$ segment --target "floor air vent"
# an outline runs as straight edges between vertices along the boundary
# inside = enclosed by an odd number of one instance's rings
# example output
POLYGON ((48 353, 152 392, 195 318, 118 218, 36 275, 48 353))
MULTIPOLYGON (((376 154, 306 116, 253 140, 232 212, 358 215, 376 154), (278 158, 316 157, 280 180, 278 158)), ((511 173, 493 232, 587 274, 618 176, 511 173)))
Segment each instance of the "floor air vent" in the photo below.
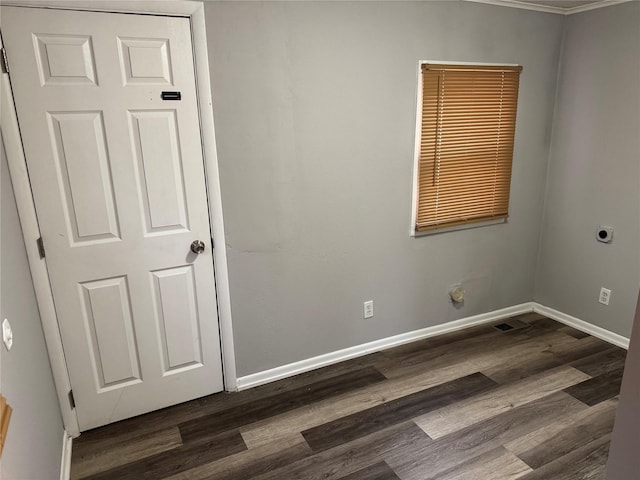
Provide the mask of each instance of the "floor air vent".
POLYGON ((530 325, 519 320, 515 319, 512 319, 507 321, 493 326, 494 328, 502 333, 529 328, 530 325))

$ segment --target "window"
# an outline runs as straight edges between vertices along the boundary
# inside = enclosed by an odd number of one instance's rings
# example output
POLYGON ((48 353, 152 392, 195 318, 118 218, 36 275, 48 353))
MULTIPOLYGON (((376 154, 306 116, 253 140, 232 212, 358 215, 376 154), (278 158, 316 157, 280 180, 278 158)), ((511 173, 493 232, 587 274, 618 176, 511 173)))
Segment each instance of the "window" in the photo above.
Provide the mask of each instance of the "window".
POLYGON ((426 63, 421 65, 422 88, 418 117, 417 167, 415 213, 415 231, 420 232, 498 219, 506 219, 508 215, 511 174, 519 80, 521 66, 454 65, 426 63))

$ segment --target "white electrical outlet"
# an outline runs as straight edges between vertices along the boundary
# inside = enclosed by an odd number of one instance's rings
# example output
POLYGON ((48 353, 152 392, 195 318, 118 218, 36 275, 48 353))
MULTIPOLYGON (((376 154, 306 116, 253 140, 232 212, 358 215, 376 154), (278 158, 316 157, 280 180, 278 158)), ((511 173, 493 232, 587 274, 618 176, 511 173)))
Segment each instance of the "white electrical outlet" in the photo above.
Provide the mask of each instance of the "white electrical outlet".
POLYGON ((374 316, 373 305, 373 301, 371 300, 369 301, 365 301, 364 304, 364 317, 365 319, 370 318, 374 316))
POLYGON ((611 295, 611 290, 603 287, 601 287, 601 288, 598 301, 602 304, 607 305, 609 305, 609 303, 611 295))

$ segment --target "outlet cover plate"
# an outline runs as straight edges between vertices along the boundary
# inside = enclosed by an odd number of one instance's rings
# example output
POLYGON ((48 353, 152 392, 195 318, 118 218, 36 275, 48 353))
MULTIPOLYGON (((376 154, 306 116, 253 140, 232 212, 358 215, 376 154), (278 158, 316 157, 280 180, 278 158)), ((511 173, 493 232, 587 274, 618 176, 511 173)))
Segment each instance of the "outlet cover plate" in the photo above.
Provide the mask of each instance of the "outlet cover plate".
POLYGON ((364 317, 365 319, 370 318, 374 316, 373 307, 373 301, 371 300, 369 301, 365 301, 364 304, 364 317))
POLYGON ((603 287, 601 287, 600 293, 598 301, 602 304, 605 305, 609 305, 609 303, 611 295, 611 290, 603 287))

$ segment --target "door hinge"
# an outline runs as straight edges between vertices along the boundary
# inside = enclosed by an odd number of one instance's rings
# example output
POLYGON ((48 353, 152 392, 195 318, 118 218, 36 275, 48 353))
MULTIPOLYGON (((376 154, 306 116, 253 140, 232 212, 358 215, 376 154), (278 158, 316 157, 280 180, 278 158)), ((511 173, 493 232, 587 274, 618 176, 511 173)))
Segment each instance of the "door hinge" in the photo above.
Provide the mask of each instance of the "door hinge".
POLYGON ((76 407, 76 405, 74 395, 72 390, 71 389, 68 393, 68 397, 71 409, 75 409, 76 407))
POLYGON ((45 258, 45 250, 42 236, 37 239, 37 247, 39 255, 41 259, 45 258))
POLYGON ((214 245, 214 241, 213 236, 209 237, 211 238, 211 247, 213 250, 215 243, 214 245))
POLYGON ((2 67, 2 72, 5 73, 9 73, 9 67, 8 60, 5 48, 1 48, 1 59, 0 59, 2 67))

